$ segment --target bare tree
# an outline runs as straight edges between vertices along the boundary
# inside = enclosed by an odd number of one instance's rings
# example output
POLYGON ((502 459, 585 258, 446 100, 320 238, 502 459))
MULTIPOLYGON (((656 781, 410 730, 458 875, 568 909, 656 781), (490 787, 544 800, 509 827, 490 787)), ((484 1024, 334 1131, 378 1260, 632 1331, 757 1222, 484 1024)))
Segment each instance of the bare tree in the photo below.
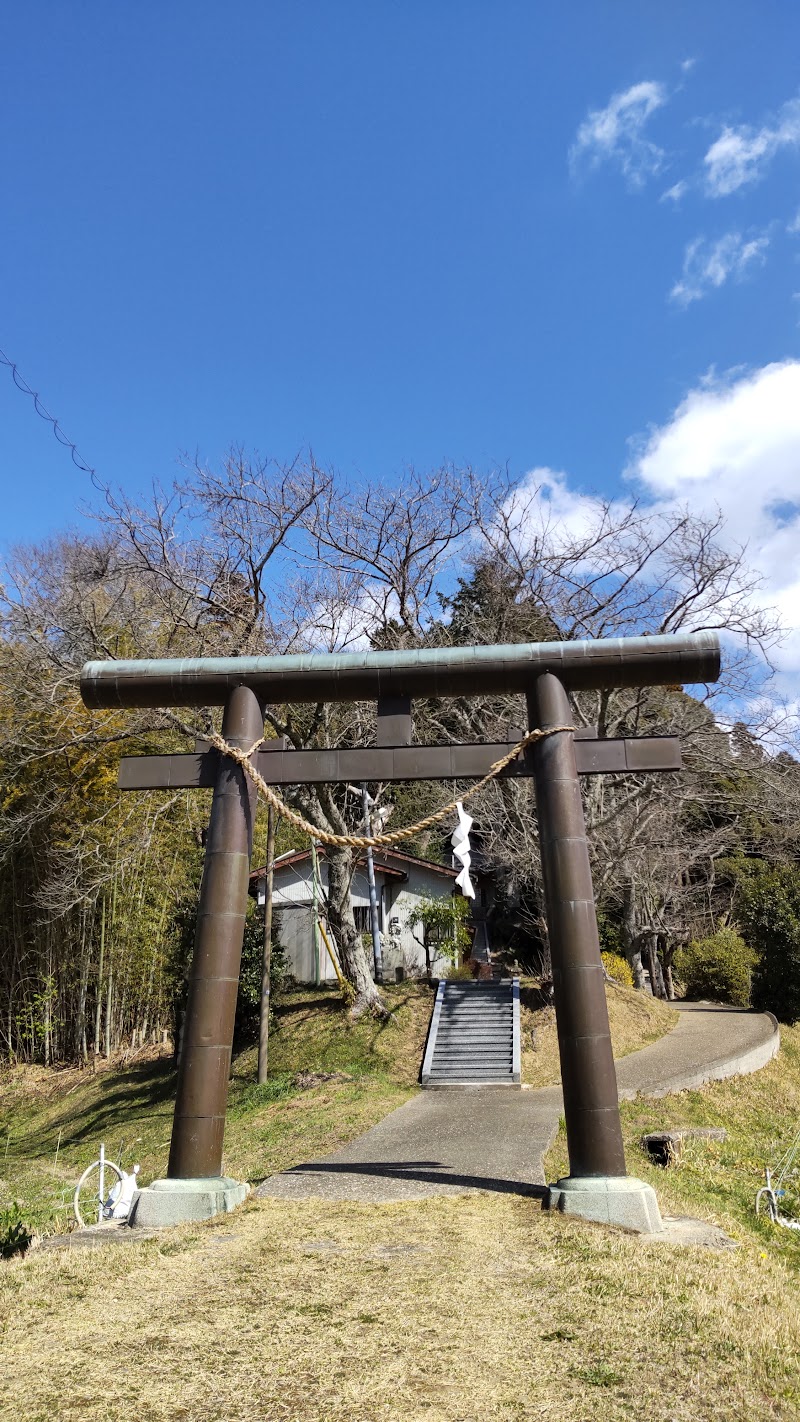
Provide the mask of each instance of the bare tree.
MULTIPOLYGON (((758 750, 775 708, 759 724, 728 731, 743 702, 758 704, 759 670, 778 632, 741 550, 727 546, 721 521, 593 501, 573 522, 559 521, 541 490, 446 467, 427 476, 410 469, 397 484, 348 487, 308 456, 283 466, 234 451, 220 470, 188 466, 172 489, 136 503, 110 492, 97 538, 67 538, 11 556, 0 593, 0 767, 5 795, 0 817, 4 954, 0 999, 0 1038, 13 1051, 43 1030, 48 1060, 64 1053, 69 1020, 71 1049, 82 1052, 86 1021, 105 1018, 107 1041, 137 1038, 163 1019, 169 990, 167 958, 148 949, 185 900, 201 832, 202 796, 122 800, 112 786, 119 747, 181 744, 155 712, 89 714, 80 703, 76 679, 82 662, 91 657, 226 654, 498 642, 719 628, 725 640, 725 675, 719 685, 687 695, 678 688, 579 694, 572 703, 576 724, 597 725, 600 736, 673 732, 680 735, 687 767, 682 777, 603 777, 583 782, 598 897, 620 924, 632 962, 656 943, 663 966, 680 937, 712 923, 721 897, 715 865, 743 845, 785 856, 798 853, 797 762, 758 750), (173 880, 162 872, 178 853, 173 880)), ((490 850, 530 934, 546 944, 536 827, 528 784, 504 781, 484 791, 474 808, 490 850)), ((477 697, 415 704, 416 735, 422 740, 503 739, 525 721, 521 702, 511 697, 477 697)), ((345 846, 329 849, 328 913, 357 1011, 384 1011, 349 901, 356 856, 345 846)), ((375 735, 375 706, 267 705, 266 721, 299 748, 369 744, 375 735)), ((287 796, 319 830, 340 834, 359 828, 359 808, 333 786, 289 789, 287 796)), ((453 794, 449 786, 389 792, 426 811, 453 794)))
MULTIPOLYGON (((448 573, 475 521, 475 511, 483 495, 471 471, 458 471, 449 466, 424 476, 411 468, 394 487, 373 482, 360 488, 335 487, 311 508, 304 523, 315 548, 304 575, 295 584, 297 602, 286 624, 295 626, 293 646, 332 650, 360 644, 383 648, 422 644, 435 628, 448 573)), ((358 856, 347 846, 328 847, 328 911, 346 976, 356 991, 354 1010, 384 1011, 380 995, 372 980, 368 957, 355 925, 350 888, 358 856)), ((316 707, 311 710, 270 708, 268 715, 277 732, 288 735, 296 746, 362 745, 374 739, 375 707, 316 707)), ((295 791, 295 798, 311 822, 339 834, 347 832, 357 811, 333 786, 295 791)))
MULTIPOLYGON (((421 641, 434 623, 451 560, 473 528, 481 493, 471 472, 444 468, 426 477, 411 469, 393 488, 373 482, 360 488, 343 487, 309 457, 284 469, 267 460, 249 461, 236 450, 219 474, 198 465, 167 495, 156 489, 149 501, 137 505, 109 493, 106 523, 127 576, 148 588, 159 646, 164 652, 223 653, 279 652, 349 645, 399 646, 421 641)), ((328 847, 328 913, 345 973, 355 992, 353 1012, 385 1010, 355 923, 349 892, 357 858, 347 846, 328 847)), ((298 748, 365 744, 374 736, 374 707, 266 706, 267 723, 298 748)), ((351 833, 358 812, 335 787, 323 786, 290 789, 286 794, 312 824, 330 835, 351 833)))
POLYGON ((121 551, 123 564, 137 580, 145 580, 156 610, 155 631, 161 655, 177 654, 186 646, 195 654, 242 655, 277 650, 287 638, 281 619, 281 587, 286 576, 292 577, 304 522, 310 512, 331 490, 331 476, 320 469, 311 457, 284 465, 256 456, 248 460, 241 449, 234 449, 218 471, 197 463, 167 492, 155 485, 148 500, 134 503, 122 494, 106 493, 107 510, 103 521, 121 551))
MULTIPOLYGON (((595 726, 600 737, 672 733, 680 735, 687 769, 684 775, 586 778, 583 791, 598 899, 613 908, 624 927, 625 943, 641 982, 640 956, 655 944, 670 945, 696 921, 703 894, 697 887, 719 856, 731 850, 747 810, 744 799, 719 790, 732 765, 730 741, 713 714, 726 721, 744 696, 752 701, 769 672, 769 654, 780 633, 776 617, 760 603, 758 578, 747 565, 746 550, 727 544, 721 516, 709 519, 593 500, 572 524, 554 517, 551 501, 537 487, 522 487, 485 504, 470 555, 471 575, 449 601, 448 632, 457 641, 540 640, 668 633, 680 630, 718 629, 725 646, 722 680, 689 696, 677 687, 581 693, 572 698, 576 725, 595 726)), ((487 790, 475 808, 495 860, 519 902, 527 902, 530 929, 545 943, 536 825, 526 788, 500 784, 487 790)), ((501 737, 504 724, 522 725, 524 709, 502 698, 449 706, 443 709, 443 730, 501 737)), ((769 731, 771 713, 756 730, 769 731)))
POLYGON ((498 495, 501 483, 493 476, 480 481, 472 470, 446 466, 424 475, 411 466, 395 485, 370 482, 351 489, 339 488, 333 497, 316 503, 306 524, 316 544, 317 564, 345 576, 362 614, 370 639, 388 646, 414 645, 425 635, 440 610, 437 593, 442 589, 447 569, 457 556, 463 556, 465 540, 474 528, 481 509, 491 491, 498 495))

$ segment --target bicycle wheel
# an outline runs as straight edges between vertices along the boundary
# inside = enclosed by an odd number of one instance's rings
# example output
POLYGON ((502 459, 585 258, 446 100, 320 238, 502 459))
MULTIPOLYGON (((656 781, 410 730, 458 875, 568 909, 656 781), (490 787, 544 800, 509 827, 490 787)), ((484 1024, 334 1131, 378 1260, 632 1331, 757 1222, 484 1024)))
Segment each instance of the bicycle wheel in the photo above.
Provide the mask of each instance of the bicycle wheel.
POLYGON ((87 1227, 84 1217, 84 1210, 89 1216, 91 1225, 97 1223, 101 1206, 105 1204, 112 1188, 122 1181, 122 1170, 112 1161, 104 1159, 104 1198, 100 1194, 100 1161, 98 1157, 82 1174, 76 1186, 73 1198, 73 1210, 76 1222, 81 1229, 87 1227))
POLYGON ((757 1217, 760 1213, 762 1204, 764 1204, 770 1219, 774 1224, 777 1220, 779 1215, 777 1200, 774 1192, 771 1188, 764 1186, 757 1193, 755 1201, 755 1210, 757 1217))

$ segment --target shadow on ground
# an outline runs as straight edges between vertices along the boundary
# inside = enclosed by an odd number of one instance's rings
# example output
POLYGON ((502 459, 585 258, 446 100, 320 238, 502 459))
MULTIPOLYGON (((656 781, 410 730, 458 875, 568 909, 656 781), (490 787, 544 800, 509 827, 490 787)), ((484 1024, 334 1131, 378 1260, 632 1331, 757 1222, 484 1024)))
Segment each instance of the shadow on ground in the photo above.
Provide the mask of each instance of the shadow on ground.
POLYGON ((121 1118, 129 1125, 137 1120, 155 1115, 171 1116, 176 1082, 174 1063, 159 1059, 128 1068, 121 1080, 115 1073, 113 1090, 103 1091, 102 1076, 98 1078, 99 1095, 96 1100, 88 1104, 77 1122, 66 1097, 62 1112, 48 1120, 47 1124, 27 1131, 14 1131, 16 1152, 34 1155, 47 1151, 61 1134, 62 1146, 79 1145, 88 1137, 94 1138, 119 1128, 121 1118), (167 1105, 168 1111, 158 1110, 167 1105))
MULTIPOLYGON (((282 1178, 309 1176, 321 1174, 344 1175, 363 1175, 390 1180, 407 1180, 539 1198, 544 1198, 547 1193, 547 1186, 529 1182, 450 1172, 442 1169, 438 1161, 421 1160, 396 1162, 366 1162, 339 1164, 322 1162, 300 1165, 285 1172, 282 1178)), ((265 1177, 256 1184, 264 1184, 269 1177, 265 1177)))

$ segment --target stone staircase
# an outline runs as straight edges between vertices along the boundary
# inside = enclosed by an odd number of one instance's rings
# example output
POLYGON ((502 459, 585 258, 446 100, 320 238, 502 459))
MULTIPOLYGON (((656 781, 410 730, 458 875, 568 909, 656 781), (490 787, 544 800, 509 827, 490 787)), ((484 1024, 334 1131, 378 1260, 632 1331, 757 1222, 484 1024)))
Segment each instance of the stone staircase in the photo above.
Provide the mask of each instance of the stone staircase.
POLYGON ((439 982, 420 1079, 423 1087, 505 1086, 518 1087, 521 1082, 519 996, 519 980, 509 978, 492 981, 439 982))

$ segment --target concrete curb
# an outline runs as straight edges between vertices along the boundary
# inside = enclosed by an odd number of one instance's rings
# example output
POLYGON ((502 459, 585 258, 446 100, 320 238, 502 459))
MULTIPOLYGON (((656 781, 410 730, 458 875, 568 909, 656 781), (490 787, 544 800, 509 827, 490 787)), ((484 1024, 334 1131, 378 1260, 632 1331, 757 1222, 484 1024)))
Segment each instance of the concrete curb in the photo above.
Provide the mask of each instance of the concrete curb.
POLYGON ((432 1014, 428 1029, 422 1067, 420 1072, 419 1081, 422 1086, 427 1086, 431 1072, 445 990, 445 980, 441 979, 438 985, 432 1014))

